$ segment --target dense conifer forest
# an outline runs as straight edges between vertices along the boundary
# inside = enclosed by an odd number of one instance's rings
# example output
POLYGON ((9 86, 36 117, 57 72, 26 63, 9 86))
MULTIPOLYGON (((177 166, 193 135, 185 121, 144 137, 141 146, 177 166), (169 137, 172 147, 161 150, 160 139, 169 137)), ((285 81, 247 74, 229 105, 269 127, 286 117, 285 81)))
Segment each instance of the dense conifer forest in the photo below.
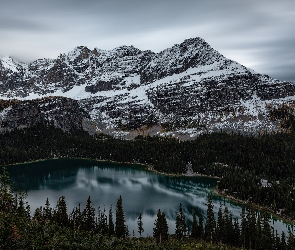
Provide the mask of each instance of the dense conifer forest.
POLYGON ((61 196, 53 208, 47 198, 44 205, 37 208, 31 217, 30 206, 26 200, 26 193, 14 193, 10 184, 7 170, 4 166, 0 179, 1 184, 0 195, 0 249, 240 249, 295 249, 295 238, 291 230, 287 236, 284 232, 280 235, 272 229, 269 223, 271 217, 266 213, 259 213, 250 207, 242 210, 240 221, 232 216, 226 207, 220 206, 217 219, 213 215, 212 193, 208 195, 207 211, 205 216, 200 210, 193 209, 192 214, 193 220, 190 224, 184 215, 181 202, 176 212, 175 229, 175 234, 169 235, 165 213, 159 209, 154 225, 152 237, 141 238, 141 234, 145 230, 140 212, 137 224, 140 237, 136 238, 134 232, 129 232, 125 219, 122 196, 118 198, 115 211, 110 206, 109 210, 94 207, 89 196, 87 199, 85 209, 81 208, 80 204, 71 211, 68 211, 65 197, 61 196), (203 216, 207 217, 204 224, 203 216))
MULTIPOLYGON (((218 133, 204 134, 192 141, 183 141, 170 137, 159 137, 139 136, 132 140, 121 140, 102 134, 92 136, 81 130, 66 132, 56 128, 40 125, 36 127, 23 130, 16 130, 0 134, 0 165, 7 165, 15 163, 60 157, 71 158, 84 158, 124 162, 141 163, 150 166, 156 171, 174 174, 181 174, 186 172, 187 164, 191 165, 194 173, 220 177, 218 188, 219 192, 242 200, 250 204, 258 204, 275 213, 279 212, 286 218, 294 220, 295 216, 295 158, 295 133, 283 133, 267 135, 247 136, 238 134, 218 133)), ((243 246, 247 248, 264 249, 256 247, 257 241, 249 236, 241 236, 246 233, 242 230, 244 216, 248 224, 252 221, 252 229, 246 229, 258 236, 265 229, 268 233, 260 236, 270 240, 269 244, 273 246, 287 242, 286 235, 278 236, 263 223, 269 219, 266 215, 254 216, 255 212, 249 211, 241 216, 242 224, 238 226, 234 219, 225 210, 220 213, 225 215, 225 220, 232 221, 227 223, 237 235, 239 230, 239 243, 228 243, 239 248, 243 246)), ((225 231, 220 229, 217 222, 213 221, 209 231, 204 224, 204 234, 201 239, 211 243, 227 243, 226 237, 232 238, 233 236, 217 236, 225 231), (207 234, 210 230, 215 232, 207 234)), ((178 232, 183 232, 183 219, 180 210, 176 220, 180 225, 176 234, 175 240, 180 240, 187 237, 179 236, 178 232)), ((198 235, 199 230, 191 228, 191 235, 198 235)), ((291 244, 293 237, 289 237, 289 243, 286 243, 286 247, 291 244)), ((164 217, 159 210, 159 218, 164 217)), ((123 240, 117 235, 118 241, 123 240)), ((27 219, 34 221, 31 217, 27 219)))
POLYGON ((125 162, 140 163, 152 166, 154 170, 172 174, 180 174, 185 172, 187 164, 191 163, 194 173, 216 176, 221 178, 218 187, 219 191, 239 199, 264 206, 274 212, 281 211, 282 215, 290 219, 295 220, 295 133, 288 134, 284 133, 278 134, 254 136, 246 136, 237 134, 219 133, 204 134, 192 141, 183 141, 170 137, 159 137, 139 136, 132 140, 125 140, 115 139, 107 135, 101 134, 92 137, 84 131, 78 130, 66 132, 53 127, 40 126, 24 130, 17 130, 0 134, 0 165, 17 163, 58 157, 75 158, 84 158, 125 162))

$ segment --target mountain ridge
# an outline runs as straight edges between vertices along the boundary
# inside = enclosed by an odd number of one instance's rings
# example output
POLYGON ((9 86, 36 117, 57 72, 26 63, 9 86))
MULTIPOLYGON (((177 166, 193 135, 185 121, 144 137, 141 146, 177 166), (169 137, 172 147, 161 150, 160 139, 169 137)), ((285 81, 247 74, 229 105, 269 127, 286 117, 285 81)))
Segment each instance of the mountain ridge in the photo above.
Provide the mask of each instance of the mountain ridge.
MULTIPOLYGON (((118 134, 126 138, 133 134, 132 130, 138 129, 142 130, 156 126, 155 134, 180 136, 188 138, 208 131, 225 130, 253 133, 261 131, 278 131, 279 121, 272 121, 269 116, 270 109, 278 107, 284 103, 293 103, 295 99, 295 83, 276 80, 266 75, 262 75, 240 64, 225 57, 215 50, 203 39, 198 37, 189 39, 157 53, 148 50, 142 51, 132 46, 121 46, 111 50, 90 49, 84 46, 78 46, 67 54, 61 54, 55 59, 40 59, 28 64, 20 63, 10 58, 0 58, 0 99, 12 99, 27 100, 52 96, 59 96, 76 100, 81 108, 90 115, 87 119, 94 124, 92 130, 118 134)), ((1 120, 6 119, 3 114, 1 120)))

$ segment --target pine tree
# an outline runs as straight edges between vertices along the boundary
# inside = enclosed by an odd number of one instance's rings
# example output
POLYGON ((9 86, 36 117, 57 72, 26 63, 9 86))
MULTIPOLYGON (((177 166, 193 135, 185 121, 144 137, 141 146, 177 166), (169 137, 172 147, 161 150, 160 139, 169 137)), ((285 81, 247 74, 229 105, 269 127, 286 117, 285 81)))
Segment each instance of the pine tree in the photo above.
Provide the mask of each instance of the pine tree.
POLYGON ((84 208, 82 215, 83 213, 83 228, 87 229, 88 230, 94 230, 95 228, 95 209, 92 205, 92 203, 90 197, 91 196, 89 196, 86 203, 85 210, 84 208))
POLYGON ((212 196, 211 192, 208 196, 207 211, 207 216, 205 226, 205 240, 210 241, 208 242, 213 242, 215 238, 215 230, 216 224, 213 209, 212 196))
POLYGON ((259 246, 264 246, 264 243, 262 243, 262 227, 260 214, 259 212, 257 217, 254 209, 252 207, 248 212, 248 230, 249 242, 249 246, 252 248, 259 248, 259 246))
POLYGON ((281 245, 281 240, 277 232, 277 229, 275 232, 275 249, 280 249, 281 245))
POLYGON ((243 205, 242 209, 241 218, 241 242, 242 246, 246 247, 245 246, 246 244, 247 230, 247 224, 245 214, 245 208, 243 205))
POLYGON ((179 212, 176 213, 176 226, 175 233, 177 237, 179 240, 183 238, 183 237, 186 233, 186 225, 185 216, 183 212, 182 205, 180 202, 179 208, 179 212))
POLYGON ((78 207, 73 208, 72 212, 70 214, 70 223, 72 227, 76 229, 77 228, 81 228, 79 227, 83 226, 83 213, 81 211, 80 204, 79 202, 78 207))
POLYGON ((193 208, 193 212, 192 215, 193 219, 192 222, 191 237, 195 239, 199 238, 198 237, 198 223, 196 217, 196 213, 195 208, 193 208))
POLYGON ((61 196, 58 201, 56 207, 56 208, 53 215, 53 220, 57 222, 60 226, 67 226, 69 221, 68 219, 67 208, 66 201, 64 196, 61 196))
POLYGON ((0 174, 0 211, 6 212, 10 212, 14 211, 14 207, 16 207, 13 205, 15 200, 13 197, 13 191, 12 186, 10 183, 9 175, 6 166, 3 166, 2 169, 2 174, 0 174))
POLYGON ((115 225, 116 223, 115 230, 117 238, 122 238, 126 236, 126 230, 124 214, 122 202, 122 199, 121 194, 118 200, 117 199, 116 212, 116 220, 115 225))
POLYGON ((222 204, 220 204, 220 208, 219 208, 217 220, 216 233, 216 241, 220 243, 222 243, 223 242, 225 237, 224 238, 225 229, 224 220, 222 210, 222 204))
POLYGON ((39 222, 41 222, 42 224, 43 220, 42 207, 38 207, 40 208, 36 208, 34 213, 33 216, 33 220, 39 222))
POLYGON ((234 223, 234 228, 233 243, 234 246, 239 247, 241 246, 240 237, 240 228, 238 220, 238 218, 235 218, 234 223))
POLYGON ((140 235, 141 238, 143 231, 144 233, 142 218, 142 214, 140 213, 139 215, 137 225, 138 223, 138 232, 140 235))
POLYGON ((287 249, 286 238, 284 231, 283 230, 281 237, 281 239, 280 250, 286 250, 287 249))
POLYGON ((108 234, 107 215, 106 214, 105 207, 103 211, 100 210, 100 207, 98 207, 98 211, 97 226, 97 231, 101 234, 108 234))
POLYGON ((198 238, 202 239, 204 237, 204 233, 203 218, 203 214, 201 209, 200 208, 198 212, 199 222, 198 231, 198 235, 197 239, 198 238))
POLYGON ((16 195, 15 201, 19 203, 16 206, 16 212, 19 219, 23 219, 26 220, 30 219, 30 207, 26 201, 25 201, 27 197, 27 193, 22 193, 22 192, 18 194, 20 195, 16 195))
POLYGON ((109 236, 113 236, 115 232, 114 228, 113 217, 112 207, 111 205, 109 212, 109 228, 108 226, 109 232, 108 231, 109 235, 109 236))
POLYGON ((51 209, 49 201, 48 196, 45 203, 45 207, 43 209, 43 216, 45 220, 51 220, 52 216, 52 207, 51 209))
POLYGON ((288 237, 287 248, 288 250, 292 250, 295 249, 295 239, 294 235, 289 228, 288 237))
POLYGON ((155 226, 155 228, 153 228, 153 235, 157 242, 160 243, 163 241, 169 240, 168 239, 168 226, 165 214, 164 212, 161 212, 160 208, 157 213, 157 218, 154 224, 155 226))
POLYGON ((232 216, 229 212, 227 207, 225 207, 224 212, 224 237, 223 242, 226 244, 231 244, 231 242, 233 238, 233 229, 232 216))
POLYGON ((271 246, 275 243, 272 240, 272 232, 269 222, 270 224, 270 215, 267 213, 263 213, 262 217, 263 221, 262 222, 263 224, 262 237, 259 241, 262 243, 265 248, 270 249, 273 247, 271 246))

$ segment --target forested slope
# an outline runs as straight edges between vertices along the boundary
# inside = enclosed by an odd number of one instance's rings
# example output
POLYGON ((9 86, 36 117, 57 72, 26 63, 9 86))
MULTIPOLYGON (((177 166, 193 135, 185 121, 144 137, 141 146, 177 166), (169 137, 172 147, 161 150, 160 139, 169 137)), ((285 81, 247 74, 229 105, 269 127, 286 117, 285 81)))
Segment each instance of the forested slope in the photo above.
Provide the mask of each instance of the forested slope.
POLYGON ((256 137, 235 134, 219 133, 204 134, 192 141, 181 141, 174 138, 162 137, 147 137, 139 136, 131 141, 115 139, 103 134, 92 136, 80 130, 65 132, 59 129, 40 125, 36 127, 24 130, 17 130, 0 135, 0 165, 57 157, 76 158, 89 158, 93 159, 140 163, 152 166, 157 171, 175 174, 180 174, 186 172, 186 165, 190 162, 195 173, 221 177, 219 185, 219 190, 238 198, 259 204, 269 208, 275 212, 279 209, 284 209, 283 215, 295 220, 295 192, 294 188, 295 180, 295 137, 294 133, 286 134, 263 135, 256 137), (265 179, 269 183, 267 187, 263 187, 260 179, 265 179))

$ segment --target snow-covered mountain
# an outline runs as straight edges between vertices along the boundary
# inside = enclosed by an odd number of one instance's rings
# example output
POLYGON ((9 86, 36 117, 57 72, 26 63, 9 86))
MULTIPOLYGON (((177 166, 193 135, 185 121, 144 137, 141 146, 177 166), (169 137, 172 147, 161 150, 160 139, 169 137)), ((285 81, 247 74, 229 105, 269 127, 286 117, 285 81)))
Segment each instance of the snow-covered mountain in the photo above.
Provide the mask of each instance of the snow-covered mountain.
MULTIPOLYGON (((86 115, 82 115, 86 130, 93 132, 100 131, 129 138, 139 133, 145 133, 193 137, 205 131, 230 130, 252 133, 262 130, 278 130, 278 121, 272 121, 269 116, 270 109, 295 100, 295 84, 290 82, 283 82, 258 73, 226 58, 215 50, 201 38, 192 38, 158 53, 154 53, 150 51, 142 51, 132 46, 122 46, 109 51, 97 49, 91 50, 86 47, 80 46, 67 54, 62 54, 56 59, 41 59, 28 64, 22 63, 7 57, 0 58, 0 100, 18 99, 19 108, 27 99, 38 106, 45 102, 53 103, 54 98, 46 98, 50 96, 64 97, 64 100, 72 99, 86 115), (42 102, 35 100, 42 97, 42 102)), ((13 107, 8 105, 0 107, 0 126, 6 129, 7 119, 13 120, 13 107)), ((50 109, 38 108, 40 113, 50 113, 50 109)), ((19 121, 8 128, 21 127, 21 122, 19 121)), ((45 121, 54 119, 43 116, 45 121)), ((68 101, 58 101, 59 105, 68 101)), ((66 110, 63 105, 61 110, 66 110)), ((64 115, 70 115, 72 111, 64 115)))

